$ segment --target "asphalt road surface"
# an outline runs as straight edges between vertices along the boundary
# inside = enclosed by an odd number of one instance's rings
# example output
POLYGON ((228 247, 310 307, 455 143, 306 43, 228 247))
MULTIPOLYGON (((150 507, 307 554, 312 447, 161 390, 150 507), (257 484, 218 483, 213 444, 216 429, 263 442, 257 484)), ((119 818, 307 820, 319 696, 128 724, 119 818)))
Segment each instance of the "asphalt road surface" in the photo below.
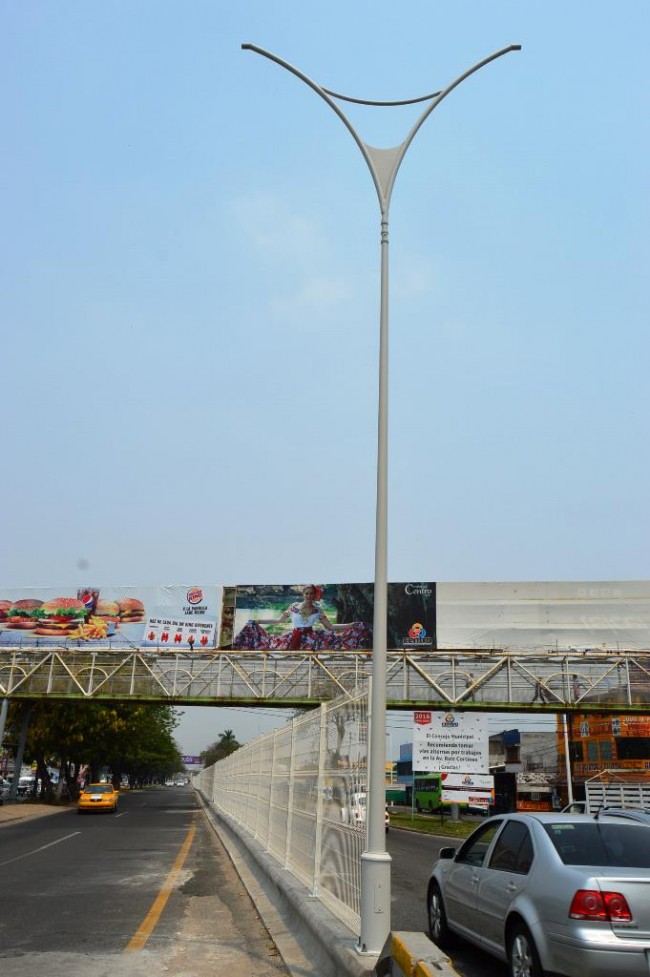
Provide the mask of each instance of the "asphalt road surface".
POLYGON ((77 815, 75 809, 36 819, 3 824, 0 830, 0 974, 4 977, 110 977, 171 977, 190 973, 195 977, 210 977, 222 973, 234 977, 286 977, 287 971, 227 855, 199 808, 192 789, 188 787, 122 793, 117 814, 77 815))
MULTIPOLYGON (((441 846, 456 844, 452 839, 442 836, 434 836, 392 828, 388 833, 387 846, 392 859, 391 916, 392 929, 398 931, 428 932, 426 896, 430 872, 441 846)), ((507 967, 481 951, 459 940, 453 949, 445 951, 452 961, 454 967, 462 977, 507 977, 507 967)))
MULTIPOLYGON (((226 853, 200 810, 191 787, 122 793, 117 814, 77 815, 76 809, 36 819, 4 824, 0 829, 0 977, 85 977, 91 971, 95 977, 213 977, 224 972, 231 977, 286 977, 286 971, 226 853)), ((387 838, 392 860, 392 929, 427 932, 425 900, 429 871, 441 845, 451 843, 449 839, 392 829, 387 838)), ((461 942, 449 954, 461 977, 506 977, 506 967, 461 942)))

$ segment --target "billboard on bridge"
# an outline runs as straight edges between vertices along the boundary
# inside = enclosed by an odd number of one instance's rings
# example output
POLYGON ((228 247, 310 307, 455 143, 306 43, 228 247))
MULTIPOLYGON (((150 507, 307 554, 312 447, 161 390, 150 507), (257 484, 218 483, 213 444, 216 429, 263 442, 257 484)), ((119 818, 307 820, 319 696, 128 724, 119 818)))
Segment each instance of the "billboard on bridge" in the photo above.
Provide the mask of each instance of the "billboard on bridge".
MULTIPOLYGON (((299 607, 305 603, 304 584, 218 586, 214 585, 185 585, 142 587, 88 586, 0 590, 0 647, 75 646, 149 647, 164 650, 202 651, 216 648, 242 650, 371 650, 372 644, 374 584, 370 583, 319 584, 306 618, 299 619, 299 607)), ((650 581, 509 582, 459 583, 408 582, 388 584, 387 648, 411 651, 494 649, 540 652, 608 650, 650 650, 650 581)))
MULTIPOLYGON (((374 584, 369 583, 344 584, 270 585, 242 585, 224 588, 219 647, 237 650, 271 650, 342 651, 357 649, 371 650, 373 641, 374 584)), ((387 638, 389 648, 402 648, 426 651, 436 647, 436 584, 431 582, 388 583, 387 638)))
POLYGON ((507 650, 551 651, 588 650, 650 650, 650 581, 561 581, 557 582, 515 582, 437 583, 437 642, 440 649, 464 649, 491 648, 507 650))
POLYGON ((150 647, 165 651, 204 651, 215 647, 221 601, 221 588, 216 586, 178 586, 149 587, 107 587, 39 588, 4 591, 0 593, 0 648, 27 646, 93 647, 109 645, 116 648, 133 647, 150 647))

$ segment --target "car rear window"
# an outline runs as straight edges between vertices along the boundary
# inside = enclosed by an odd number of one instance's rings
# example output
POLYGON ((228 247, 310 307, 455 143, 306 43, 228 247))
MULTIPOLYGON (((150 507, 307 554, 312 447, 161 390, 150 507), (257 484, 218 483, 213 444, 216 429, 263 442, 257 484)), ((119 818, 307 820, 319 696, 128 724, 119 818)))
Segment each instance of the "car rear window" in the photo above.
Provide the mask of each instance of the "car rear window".
POLYGON ((595 821, 578 823, 552 823, 545 825, 545 829, 559 855, 564 863, 570 865, 602 865, 620 867, 650 868, 650 827, 631 822, 618 824, 595 821))
POLYGON ((93 794, 108 793, 112 793, 113 789, 112 785, 100 784, 86 787, 83 793, 93 794))

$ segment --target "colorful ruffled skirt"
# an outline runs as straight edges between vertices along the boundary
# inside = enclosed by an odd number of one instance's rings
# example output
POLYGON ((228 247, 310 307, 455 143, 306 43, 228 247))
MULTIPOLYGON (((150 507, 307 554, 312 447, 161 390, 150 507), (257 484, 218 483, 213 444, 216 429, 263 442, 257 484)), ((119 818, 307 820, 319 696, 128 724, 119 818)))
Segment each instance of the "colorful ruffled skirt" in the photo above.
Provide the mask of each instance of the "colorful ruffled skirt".
POLYGON ((372 649, 372 629, 363 622, 353 622, 344 630, 331 631, 322 627, 312 628, 296 628, 279 635, 269 633, 265 628, 253 621, 249 621, 233 639, 232 649, 243 650, 301 650, 305 651, 367 649, 372 649))

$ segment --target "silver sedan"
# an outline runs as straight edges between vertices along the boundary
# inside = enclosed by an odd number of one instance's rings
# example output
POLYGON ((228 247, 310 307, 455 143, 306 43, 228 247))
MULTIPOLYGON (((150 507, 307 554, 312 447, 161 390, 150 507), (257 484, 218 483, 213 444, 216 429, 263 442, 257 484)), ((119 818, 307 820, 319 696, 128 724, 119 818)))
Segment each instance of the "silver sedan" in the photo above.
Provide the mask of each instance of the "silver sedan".
POLYGON ((428 884, 427 902, 430 933, 436 944, 444 948, 458 934, 508 964, 511 977, 542 977, 546 972, 571 977, 650 977, 650 825, 610 815, 534 813, 489 817, 458 849, 442 848, 428 884))

